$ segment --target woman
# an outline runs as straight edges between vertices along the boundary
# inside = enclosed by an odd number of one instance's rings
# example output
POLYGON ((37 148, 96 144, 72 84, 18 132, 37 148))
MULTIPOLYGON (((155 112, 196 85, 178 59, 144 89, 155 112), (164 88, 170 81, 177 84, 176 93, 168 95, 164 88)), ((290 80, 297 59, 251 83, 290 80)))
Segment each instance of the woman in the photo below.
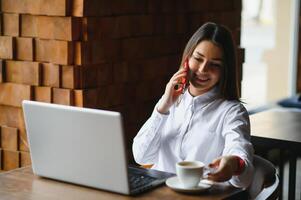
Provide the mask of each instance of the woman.
POLYGON ((134 139, 133 152, 136 162, 140 164, 153 164, 153 169, 175 173, 175 164, 180 161, 187 160, 196 160, 201 161, 217 170, 213 173, 208 174, 208 179, 221 182, 228 181, 235 187, 247 187, 252 180, 253 168, 252 162, 253 150, 250 140, 250 126, 248 113, 239 100, 237 69, 235 48, 231 33, 226 27, 213 23, 206 23, 198 29, 188 42, 184 51, 180 69, 171 78, 166 87, 164 94, 157 104, 151 116, 143 126, 134 139), (189 79, 189 85, 182 80, 189 79))

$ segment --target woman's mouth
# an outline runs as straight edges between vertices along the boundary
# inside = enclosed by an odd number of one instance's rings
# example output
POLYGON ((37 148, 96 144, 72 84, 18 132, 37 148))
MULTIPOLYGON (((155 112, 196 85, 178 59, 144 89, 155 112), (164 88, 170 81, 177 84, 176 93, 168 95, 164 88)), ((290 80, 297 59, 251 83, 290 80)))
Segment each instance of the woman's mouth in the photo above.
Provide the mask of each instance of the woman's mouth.
POLYGON ((209 78, 205 77, 195 77, 196 82, 203 83, 204 83, 210 80, 209 78))

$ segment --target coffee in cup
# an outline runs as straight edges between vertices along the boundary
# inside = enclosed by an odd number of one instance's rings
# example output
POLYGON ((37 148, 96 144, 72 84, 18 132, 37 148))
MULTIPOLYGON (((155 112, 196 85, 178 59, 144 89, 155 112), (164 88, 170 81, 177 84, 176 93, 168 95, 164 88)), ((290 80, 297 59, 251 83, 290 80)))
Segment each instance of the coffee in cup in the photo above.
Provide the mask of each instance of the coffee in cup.
POLYGON ((203 176, 204 168, 205 168, 205 164, 199 161, 181 161, 176 164, 176 171, 178 178, 180 182, 183 186, 185 188, 192 188, 197 186, 203 176))

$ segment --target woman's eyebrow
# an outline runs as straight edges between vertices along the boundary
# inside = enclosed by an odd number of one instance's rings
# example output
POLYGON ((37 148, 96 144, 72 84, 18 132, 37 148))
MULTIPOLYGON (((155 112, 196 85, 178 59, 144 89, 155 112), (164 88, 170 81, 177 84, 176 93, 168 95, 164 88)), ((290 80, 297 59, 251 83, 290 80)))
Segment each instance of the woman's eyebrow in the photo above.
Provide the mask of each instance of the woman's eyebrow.
MULTIPOLYGON (((210 60, 214 61, 218 61, 222 62, 222 59, 220 58, 214 58, 210 60)), ((197 51, 196 52, 197 54, 202 57, 205 57, 203 54, 197 51)))

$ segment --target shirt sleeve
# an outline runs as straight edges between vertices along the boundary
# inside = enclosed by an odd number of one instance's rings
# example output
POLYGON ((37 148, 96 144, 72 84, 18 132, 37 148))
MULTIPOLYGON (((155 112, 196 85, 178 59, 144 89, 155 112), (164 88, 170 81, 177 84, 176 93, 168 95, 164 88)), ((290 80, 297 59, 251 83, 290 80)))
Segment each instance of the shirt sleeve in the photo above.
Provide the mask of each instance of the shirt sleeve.
POLYGON ((236 187, 245 188, 249 186, 252 180, 254 170, 253 163, 253 156, 254 152, 253 147, 250 141, 250 124, 249 117, 248 113, 244 107, 244 106, 239 103, 239 104, 232 106, 228 111, 225 117, 224 122, 223 136, 225 139, 225 146, 223 151, 223 155, 235 155, 241 157, 245 162, 245 169, 240 175, 234 176, 229 180, 231 184, 236 187))
POLYGON ((135 161, 139 164, 143 165, 148 164, 153 164, 157 161, 157 156, 160 145, 161 133, 164 125, 169 115, 170 114, 162 114, 157 111, 157 109, 158 103, 157 103, 150 118, 148 119, 139 131, 137 135, 135 137, 133 142, 132 149, 135 161))

